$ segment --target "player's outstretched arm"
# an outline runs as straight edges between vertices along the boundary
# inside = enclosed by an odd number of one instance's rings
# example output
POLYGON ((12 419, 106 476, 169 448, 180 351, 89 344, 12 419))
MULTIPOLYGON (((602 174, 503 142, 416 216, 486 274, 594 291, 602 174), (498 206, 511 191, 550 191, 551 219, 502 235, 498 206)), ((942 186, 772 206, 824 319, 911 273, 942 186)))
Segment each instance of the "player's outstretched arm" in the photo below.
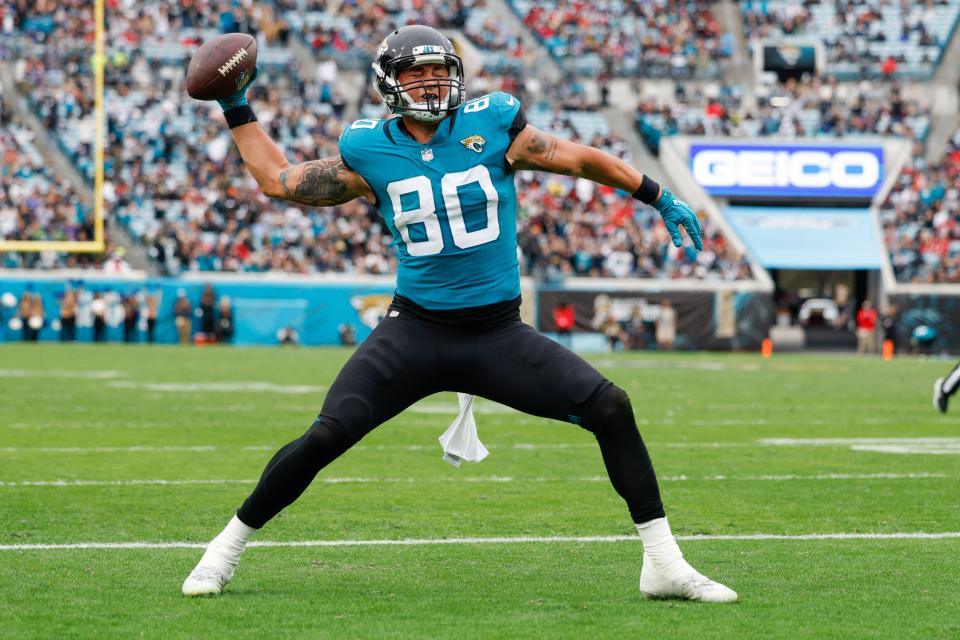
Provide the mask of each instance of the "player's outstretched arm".
POLYGON ((514 169, 526 169, 539 170, 584 178, 631 193, 637 189, 643 178, 643 174, 628 164, 617 158, 598 149, 566 140, 538 130, 528 124, 517 136, 507 153, 507 159, 514 169))
POLYGON ((674 245, 679 247, 682 243, 679 227, 685 228, 697 250, 702 248, 701 230, 693 209, 683 201, 675 198, 669 189, 662 187, 622 160, 595 148, 559 138, 528 125, 517 136, 505 156, 513 169, 532 169, 584 178, 631 193, 636 198, 656 208, 661 214, 674 245))
POLYGON ((283 153, 256 121, 230 129, 246 166, 257 181, 265 195, 311 206, 329 206, 341 204, 362 196, 374 199, 373 193, 360 175, 345 167, 339 155, 290 166, 283 153))

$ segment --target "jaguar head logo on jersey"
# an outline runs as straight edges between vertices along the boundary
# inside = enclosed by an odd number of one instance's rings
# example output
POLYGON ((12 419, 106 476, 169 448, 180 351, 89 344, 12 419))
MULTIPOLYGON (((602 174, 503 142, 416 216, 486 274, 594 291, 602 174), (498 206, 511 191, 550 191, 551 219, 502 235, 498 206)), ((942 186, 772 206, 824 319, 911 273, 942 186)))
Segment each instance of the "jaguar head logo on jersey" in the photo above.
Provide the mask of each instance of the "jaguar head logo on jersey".
POLYGON ((472 135, 460 141, 467 149, 474 151, 481 154, 486 141, 481 135, 472 135))

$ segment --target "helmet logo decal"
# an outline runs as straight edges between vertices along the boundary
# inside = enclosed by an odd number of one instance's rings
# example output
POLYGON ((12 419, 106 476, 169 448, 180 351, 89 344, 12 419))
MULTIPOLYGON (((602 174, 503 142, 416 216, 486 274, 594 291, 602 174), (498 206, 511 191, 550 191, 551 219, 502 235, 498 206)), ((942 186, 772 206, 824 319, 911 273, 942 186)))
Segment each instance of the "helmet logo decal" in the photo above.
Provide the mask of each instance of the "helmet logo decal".
POLYGON ((413 47, 411 51, 412 55, 435 54, 441 54, 445 53, 443 46, 433 45, 422 45, 413 47))
POLYGON ((481 135, 472 135, 460 141, 466 148, 481 154, 486 141, 481 135))

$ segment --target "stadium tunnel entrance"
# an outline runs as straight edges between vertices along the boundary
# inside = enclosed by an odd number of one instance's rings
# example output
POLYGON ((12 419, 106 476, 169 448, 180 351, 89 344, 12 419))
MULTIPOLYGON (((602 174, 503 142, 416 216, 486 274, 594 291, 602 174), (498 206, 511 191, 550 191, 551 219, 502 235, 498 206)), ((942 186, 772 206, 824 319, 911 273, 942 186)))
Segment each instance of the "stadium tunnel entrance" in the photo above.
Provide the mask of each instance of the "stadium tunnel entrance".
MULTIPOLYGON (((869 307, 876 310, 880 283, 880 271, 864 269, 833 270, 768 269, 775 286, 773 298, 774 320, 770 336, 778 350, 802 349, 837 351, 855 351, 859 347, 877 351, 883 336, 880 316, 874 320, 873 337, 865 336, 865 345, 858 345, 858 313, 869 301, 869 307)), ((870 313, 860 317, 862 323, 869 324, 870 313)))
POLYGON ((770 335, 777 350, 879 351, 882 334, 877 308, 881 283, 880 268, 883 258, 877 228, 865 202, 847 203, 834 202, 823 206, 781 201, 728 204, 726 214, 734 228, 774 282, 773 308, 774 319, 770 335))

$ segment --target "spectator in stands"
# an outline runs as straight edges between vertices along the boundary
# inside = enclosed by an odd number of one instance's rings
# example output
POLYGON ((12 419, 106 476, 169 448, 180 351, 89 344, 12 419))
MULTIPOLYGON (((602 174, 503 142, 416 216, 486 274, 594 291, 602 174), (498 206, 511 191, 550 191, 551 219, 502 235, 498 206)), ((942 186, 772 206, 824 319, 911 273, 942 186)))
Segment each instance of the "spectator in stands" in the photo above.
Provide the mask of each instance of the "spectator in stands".
POLYGON ((877 313, 869 299, 866 299, 862 304, 856 318, 857 331, 858 353, 876 353, 876 335, 877 313))
POLYGON ((177 298, 174 305, 175 324, 178 336, 179 344, 184 345, 191 344, 192 324, 192 306, 183 289, 177 291, 177 298))

